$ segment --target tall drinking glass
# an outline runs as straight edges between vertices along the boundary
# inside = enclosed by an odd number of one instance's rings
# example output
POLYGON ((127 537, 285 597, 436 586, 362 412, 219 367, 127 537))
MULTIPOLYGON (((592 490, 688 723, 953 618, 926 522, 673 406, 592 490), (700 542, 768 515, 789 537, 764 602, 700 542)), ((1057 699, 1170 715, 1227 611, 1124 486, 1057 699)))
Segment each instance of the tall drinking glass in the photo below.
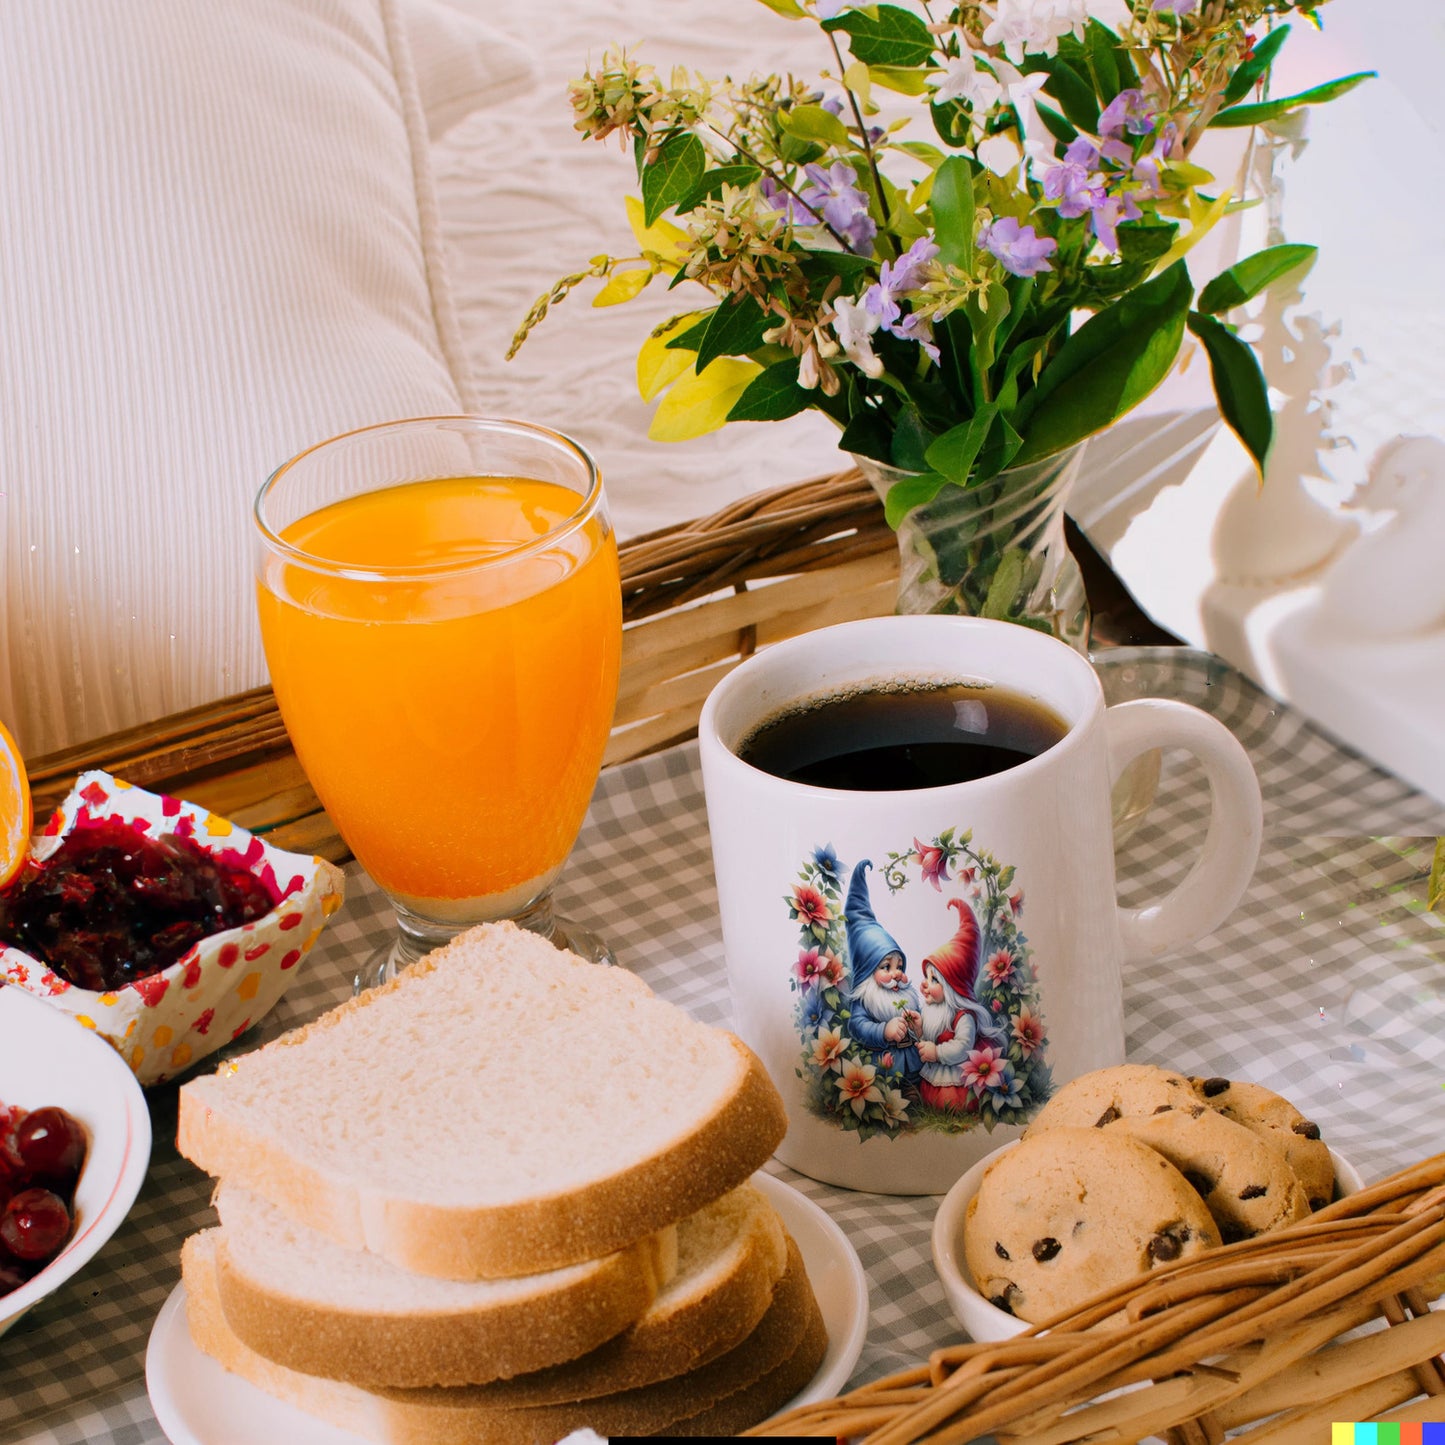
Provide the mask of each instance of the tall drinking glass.
POLYGON ((256 501, 258 603, 263 641, 278 704, 302 768, 345 841, 396 908, 399 936, 363 967, 356 986, 367 987, 474 923, 508 918, 597 960, 611 957, 596 936, 552 916, 551 891, 575 840, 597 778, 615 704, 622 636, 618 555, 597 468, 583 449, 557 432, 513 421, 443 416, 361 429, 322 443, 286 463, 267 481, 256 501))

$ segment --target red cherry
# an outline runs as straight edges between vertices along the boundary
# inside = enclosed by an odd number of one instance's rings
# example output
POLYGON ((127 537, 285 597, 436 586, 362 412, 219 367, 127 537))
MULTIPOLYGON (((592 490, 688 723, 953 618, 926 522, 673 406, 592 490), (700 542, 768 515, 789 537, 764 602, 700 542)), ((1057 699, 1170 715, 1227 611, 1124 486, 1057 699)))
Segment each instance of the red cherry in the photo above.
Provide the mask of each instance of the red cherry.
POLYGON ((47 1106, 35 1110, 26 1117, 17 1131, 17 1151, 34 1181, 54 1184, 67 1191, 72 1189, 79 1174, 86 1147, 85 1131, 78 1121, 58 1106, 47 1106))
POLYGON ((29 1276, 23 1267, 17 1262, 0 1258, 0 1298, 27 1282, 29 1276))
POLYGON ((58 1251, 70 1232, 71 1216, 63 1200, 50 1190, 34 1187, 23 1190, 12 1197, 0 1217, 0 1242, 14 1259, 24 1262, 47 1261, 58 1251))

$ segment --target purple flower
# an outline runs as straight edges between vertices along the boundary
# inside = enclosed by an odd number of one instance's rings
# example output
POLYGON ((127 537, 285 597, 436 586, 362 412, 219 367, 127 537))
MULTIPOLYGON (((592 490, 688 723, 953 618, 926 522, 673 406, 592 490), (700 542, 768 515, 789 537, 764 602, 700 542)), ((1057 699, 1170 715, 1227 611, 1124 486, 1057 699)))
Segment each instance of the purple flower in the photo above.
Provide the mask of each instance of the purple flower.
POLYGON ((1067 147, 1062 162, 1067 165, 1076 165, 1090 171, 1096 169, 1100 162, 1100 153, 1098 149, 1087 136, 1080 135, 1067 147))
POLYGON ((1050 168, 1042 177, 1045 197, 1059 202, 1058 210, 1061 217, 1072 219, 1096 209, 1105 199, 1102 174, 1088 170, 1085 166, 1066 161, 1050 168))
POLYGON ((1178 17, 1194 13, 1198 5, 1198 0, 1153 0, 1152 9, 1156 12, 1168 13, 1178 17))
POLYGON ((1118 223, 1139 219, 1142 213, 1133 196, 1126 192, 1120 196, 1110 196, 1093 212, 1092 225, 1095 235, 1108 251, 1115 252, 1119 250, 1116 229, 1118 223))
POLYGON ((1003 217, 987 223, 980 233, 979 243, 1012 274, 1022 277, 1031 277, 1042 271, 1052 271, 1046 258, 1057 250, 1057 242, 1050 237, 1038 237, 1032 225, 1021 226, 1015 217, 1003 217))
POLYGON ((798 198, 770 176, 764 176, 759 185, 759 193, 763 201, 770 209, 783 212, 787 224, 814 225, 818 223, 818 216, 799 202, 798 198))
POLYGON ((895 325, 889 328, 893 334, 901 339, 916 341, 935 364, 940 362, 940 350, 933 340, 933 329, 932 322, 928 317, 911 312, 895 325))
POLYGON ((1099 120, 1100 136, 1117 137, 1125 133, 1137 136, 1148 134, 1154 124, 1157 112, 1153 102, 1139 89, 1126 89, 1113 99, 1101 114, 1099 120))
POLYGON ((894 296, 920 289, 926 279, 929 266, 939 253, 939 247, 927 237, 920 237, 894 262, 885 260, 881 268, 880 281, 883 287, 894 296))
POLYGON ((839 160, 827 170, 815 163, 805 166, 805 174, 811 183, 799 193, 802 201, 816 212, 820 212, 824 221, 847 241, 851 249, 861 254, 869 254, 876 231, 876 225, 868 213, 868 198, 856 185, 857 173, 839 160))

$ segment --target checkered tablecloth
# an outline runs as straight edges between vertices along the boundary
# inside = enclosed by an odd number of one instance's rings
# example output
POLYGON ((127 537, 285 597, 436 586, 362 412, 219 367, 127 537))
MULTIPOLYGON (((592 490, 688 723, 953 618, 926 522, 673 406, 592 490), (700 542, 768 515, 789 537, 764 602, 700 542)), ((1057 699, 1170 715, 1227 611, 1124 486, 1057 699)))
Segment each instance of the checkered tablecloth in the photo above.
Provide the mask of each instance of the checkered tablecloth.
MULTIPOLYGON (((1341 747, 1216 659, 1182 649, 1127 649, 1097 659, 1108 697, 1172 696, 1201 706, 1226 722, 1251 753, 1266 799, 1266 843, 1250 894, 1228 924, 1198 946, 1125 979, 1131 1058, 1256 1079, 1289 1095, 1368 1179, 1445 1146, 1445 921, 1423 908, 1430 838, 1445 831, 1445 809, 1341 747)), ((93 1262, 0 1340, 0 1441, 137 1444, 164 1440, 146 1401, 143 1368, 148 1329, 177 1279, 180 1242, 212 1221, 209 1181, 173 1151, 176 1092, 170 1085, 150 1092, 156 1146, 147 1182, 128 1220, 93 1262)), ((688 745, 606 772, 559 894, 562 911, 595 927, 612 942, 620 962, 699 1018, 726 1025, 729 1011, 696 747, 688 745)), ((928 1235, 937 1201, 850 1193, 778 1171, 830 1212, 855 1245, 869 1278, 873 1314, 855 1383, 919 1361, 934 1346, 962 1339, 933 1274, 928 1235)), ((248 1048, 347 998, 355 963, 391 929, 390 912, 369 880, 352 868, 346 902, 282 1004, 243 1041, 248 1048)), ((1205 788, 1190 766, 1166 755, 1156 804, 1120 852, 1121 895, 1127 903, 1155 895, 1188 866, 1208 813, 1205 788)))

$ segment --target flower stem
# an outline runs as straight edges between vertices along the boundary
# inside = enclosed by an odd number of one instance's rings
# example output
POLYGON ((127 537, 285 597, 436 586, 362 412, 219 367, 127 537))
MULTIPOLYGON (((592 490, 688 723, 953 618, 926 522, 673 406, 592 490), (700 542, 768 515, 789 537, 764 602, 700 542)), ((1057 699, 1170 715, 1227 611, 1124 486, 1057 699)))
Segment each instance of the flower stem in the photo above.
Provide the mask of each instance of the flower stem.
POLYGON ((885 230, 889 237, 894 256, 898 254, 897 244, 886 229, 891 223, 891 216, 878 166, 874 149, 869 138, 868 131, 856 94, 842 79, 846 67, 835 36, 832 32, 826 32, 838 64, 840 81, 849 100, 859 131, 860 141, 871 172, 885 230))

